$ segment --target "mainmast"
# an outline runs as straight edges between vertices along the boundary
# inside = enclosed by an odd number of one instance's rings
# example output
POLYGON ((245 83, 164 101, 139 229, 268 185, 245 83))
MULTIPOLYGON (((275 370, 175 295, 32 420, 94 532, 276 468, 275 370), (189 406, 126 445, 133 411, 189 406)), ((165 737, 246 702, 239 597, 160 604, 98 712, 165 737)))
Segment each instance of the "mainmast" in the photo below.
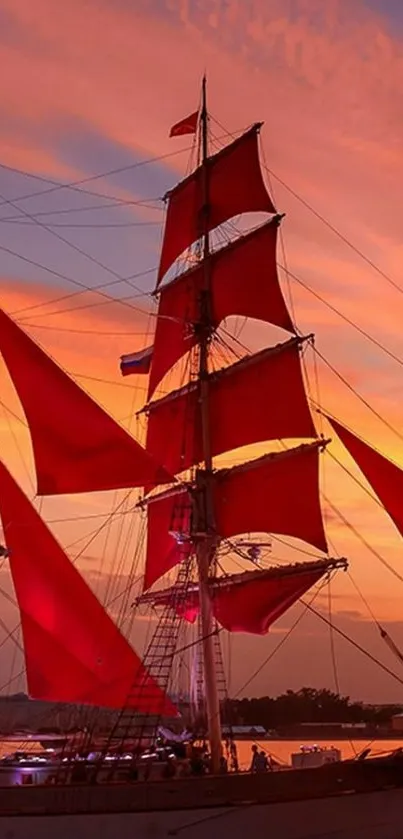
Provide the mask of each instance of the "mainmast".
POLYGON ((318 439, 305 391, 299 347, 306 339, 298 336, 283 298, 277 270, 276 250, 279 216, 263 180, 257 140, 262 123, 256 123, 215 154, 209 154, 206 83, 203 78, 202 108, 171 128, 171 135, 194 133, 199 123, 199 161, 194 171, 167 193, 168 204, 156 289, 159 299, 148 391, 146 450, 173 475, 180 476, 190 468, 196 470, 190 484, 182 480, 160 493, 147 497, 147 550, 142 602, 154 597, 163 604, 157 593, 145 594, 155 582, 194 553, 196 557, 197 584, 175 585, 175 612, 190 622, 200 615, 205 693, 212 771, 219 772, 222 754, 219 699, 217 688, 214 634, 216 623, 229 631, 265 632, 292 603, 335 565, 334 559, 292 567, 287 577, 269 577, 263 593, 264 569, 259 569, 255 580, 246 571, 240 581, 227 574, 224 587, 218 583, 216 554, 220 540, 247 533, 277 533, 300 539, 328 553, 319 496, 319 452, 327 442, 318 439), (252 318, 277 326, 294 336, 286 342, 254 353, 218 371, 208 370, 211 339, 222 321, 231 315, 252 318), (251 444, 273 440, 314 440, 310 442, 226 469, 213 469, 213 457, 251 444), (196 380, 158 399, 152 398, 157 386, 184 354, 197 347, 196 380), (239 215, 259 212, 269 216, 259 227, 235 237, 228 245, 210 250, 209 233, 239 215), (161 286, 164 277, 180 256, 197 243, 201 259, 161 286), (256 587, 261 608, 257 615, 256 587))
POLYGON ((208 729, 211 757, 211 768, 213 773, 219 772, 222 749, 219 697, 215 672, 214 621, 209 586, 210 567, 213 563, 216 545, 212 496, 212 462, 208 400, 209 396, 208 357, 212 330, 210 296, 210 277, 209 258, 210 252, 209 229, 209 186, 208 163, 208 120, 206 90, 206 78, 204 75, 202 84, 201 135, 203 178, 203 193, 202 232, 203 285, 199 302, 199 367, 200 405, 204 469, 197 471, 194 525, 196 540, 196 553, 199 582, 200 612, 200 621, 202 636, 204 676, 208 729))

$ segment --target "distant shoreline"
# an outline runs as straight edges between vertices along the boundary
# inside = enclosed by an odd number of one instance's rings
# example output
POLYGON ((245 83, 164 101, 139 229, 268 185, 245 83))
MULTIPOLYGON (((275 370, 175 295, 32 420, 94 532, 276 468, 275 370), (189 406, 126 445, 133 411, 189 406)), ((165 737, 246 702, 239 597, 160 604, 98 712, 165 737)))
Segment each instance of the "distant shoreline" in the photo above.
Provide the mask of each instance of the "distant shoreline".
MULTIPOLYGON (((388 740, 401 741, 403 746, 403 732, 394 731, 367 731, 351 729, 345 729, 341 731, 331 731, 318 734, 313 730, 304 729, 285 733, 277 733, 274 735, 265 735, 265 741, 293 741, 297 742, 310 741, 314 741, 320 743, 332 741, 345 741, 350 739, 356 741, 365 741, 388 740)), ((251 739, 249 738, 244 738, 237 737, 237 739, 251 739)))

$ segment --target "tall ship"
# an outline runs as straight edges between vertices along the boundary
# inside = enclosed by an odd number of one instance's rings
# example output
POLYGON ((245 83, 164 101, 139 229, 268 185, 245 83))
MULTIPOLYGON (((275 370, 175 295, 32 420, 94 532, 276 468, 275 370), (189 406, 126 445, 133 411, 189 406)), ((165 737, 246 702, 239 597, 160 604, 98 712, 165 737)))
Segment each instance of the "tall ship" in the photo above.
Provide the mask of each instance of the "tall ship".
MULTIPOLYGON (((277 242, 282 220, 265 183, 259 159, 259 122, 215 153, 210 153, 206 83, 203 79, 200 109, 174 127, 173 135, 195 134, 198 159, 194 170, 167 194, 165 224, 155 292, 158 301, 153 346, 121 359, 122 373, 141 372, 148 378, 147 399, 141 413, 148 426, 144 447, 108 414, 4 311, 0 311, 0 350, 25 415, 31 439, 38 497, 138 489, 138 499, 130 514, 142 520, 146 532, 142 590, 135 602, 126 597, 126 610, 152 610, 152 632, 142 660, 2 462, 0 466, 0 513, 3 531, 1 553, 9 568, 20 613, 28 694, 32 699, 79 705, 86 712, 86 725, 64 744, 53 764, 0 762, 0 835, 12 839, 79 839, 100 833, 104 839, 181 836, 191 839, 230 832, 235 839, 249 830, 288 839, 329 836, 386 839, 400 836, 403 801, 403 758, 399 751, 383 757, 341 761, 340 754, 324 765, 255 774, 239 770, 224 685, 221 642, 225 632, 263 636, 298 600, 315 611, 306 595, 348 566, 346 558, 329 554, 320 500, 320 460, 332 440, 317 431, 306 387, 303 356, 314 336, 301 334, 285 302, 277 271, 277 242), (168 757, 158 777, 141 762, 162 734, 171 744, 189 741, 192 727, 208 753, 201 772, 187 772, 186 748, 181 772, 170 770, 168 757), (231 316, 255 320, 284 331, 283 341, 252 353, 224 325, 231 316), (272 534, 298 540, 313 556, 294 563, 266 564, 261 561, 272 534), (189 706, 185 709, 172 679, 184 648, 189 652, 189 706), (258 444, 260 455, 223 467, 220 456, 258 444), (180 387, 166 394, 157 395, 166 375, 182 360, 180 387), (237 574, 226 570, 226 558, 235 556, 241 567, 237 574), (97 722, 101 711, 110 722, 101 730, 97 722), (192 639, 184 643, 186 626, 192 628, 192 639)), ((399 531, 403 535, 403 471, 332 415, 320 417, 345 446, 399 531)))

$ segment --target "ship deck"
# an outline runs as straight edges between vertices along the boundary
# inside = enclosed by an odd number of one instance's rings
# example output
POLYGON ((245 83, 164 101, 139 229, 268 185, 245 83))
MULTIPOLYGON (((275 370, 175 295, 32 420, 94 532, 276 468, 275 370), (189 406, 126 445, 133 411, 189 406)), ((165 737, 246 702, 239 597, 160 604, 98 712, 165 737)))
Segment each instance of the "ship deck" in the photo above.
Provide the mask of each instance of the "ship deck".
POLYGON ((256 775, 247 774, 193 777, 165 780, 93 785, 82 784, 0 787, 0 817, 7 815, 41 815, 122 813, 170 811, 243 806, 317 799, 351 793, 365 793, 403 787, 403 757, 335 763, 312 769, 305 769, 256 775))

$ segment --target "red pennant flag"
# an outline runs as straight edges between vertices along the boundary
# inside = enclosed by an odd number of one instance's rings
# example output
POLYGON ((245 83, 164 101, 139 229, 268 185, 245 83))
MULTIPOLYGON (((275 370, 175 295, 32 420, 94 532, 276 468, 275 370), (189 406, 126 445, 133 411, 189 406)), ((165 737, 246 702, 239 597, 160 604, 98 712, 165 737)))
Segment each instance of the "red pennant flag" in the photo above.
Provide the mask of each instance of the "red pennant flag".
POLYGON ((184 119, 183 119, 177 123, 171 128, 169 136, 172 137, 180 136, 188 134, 195 134, 197 129, 197 125, 199 112, 198 110, 193 113, 184 119))

